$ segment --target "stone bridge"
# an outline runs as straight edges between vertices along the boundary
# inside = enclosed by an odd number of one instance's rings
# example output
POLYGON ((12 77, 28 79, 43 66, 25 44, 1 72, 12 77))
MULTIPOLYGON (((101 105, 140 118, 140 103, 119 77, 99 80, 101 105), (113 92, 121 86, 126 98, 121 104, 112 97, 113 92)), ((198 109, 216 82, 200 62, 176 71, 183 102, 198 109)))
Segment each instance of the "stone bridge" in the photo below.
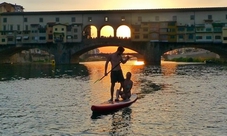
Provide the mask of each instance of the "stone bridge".
POLYGON ((41 44, 37 43, 31 44, 26 44, 14 45, 16 44, 1 46, 0 49, 0 59, 2 60, 10 56, 23 50, 26 50, 34 48, 38 48, 42 50, 46 51, 54 55, 56 64, 60 64, 79 63, 79 56, 93 49, 100 48, 98 47, 113 46, 122 46, 124 47, 135 51, 142 55, 143 55, 145 64, 150 65, 160 65, 161 61, 161 57, 165 52, 180 48, 186 48, 191 47, 204 49, 208 50, 217 54, 222 58, 226 60, 227 60, 227 44, 217 43, 201 43, 203 42, 197 43, 183 43, 161 42, 132 42, 131 39, 106 38, 97 38, 95 39, 84 39, 82 42, 78 43, 49 43, 41 44))

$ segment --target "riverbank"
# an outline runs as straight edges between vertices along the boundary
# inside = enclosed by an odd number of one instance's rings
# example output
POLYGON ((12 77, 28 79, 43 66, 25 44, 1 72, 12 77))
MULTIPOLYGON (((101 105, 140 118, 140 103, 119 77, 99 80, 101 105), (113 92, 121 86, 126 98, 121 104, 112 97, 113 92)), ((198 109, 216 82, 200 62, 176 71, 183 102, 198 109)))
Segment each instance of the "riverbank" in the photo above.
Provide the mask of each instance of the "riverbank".
POLYGON ((203 62, 207 64, 226 64, 227 66, 227 61, 222 59, 213 58, 209 59, 195 58, 185 58, 179 57, 181 58, 174 58, 170 60, 164 60, 167 61, 184 62, 203 62))

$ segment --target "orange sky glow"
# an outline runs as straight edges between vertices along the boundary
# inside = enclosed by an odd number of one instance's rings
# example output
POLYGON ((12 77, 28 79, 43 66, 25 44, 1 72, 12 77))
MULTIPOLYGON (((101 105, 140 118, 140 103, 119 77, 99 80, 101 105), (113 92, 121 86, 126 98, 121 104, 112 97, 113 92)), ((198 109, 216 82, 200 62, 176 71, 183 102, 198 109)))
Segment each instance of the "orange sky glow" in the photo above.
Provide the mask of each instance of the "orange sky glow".
MULTIPOLYGON (((117 37, 127 38, 131 37, 131 32, 129 27, 124 25, 120 26, 117 30, 117 37)), ((113 29, 111 26, 104 26, 101 30, 101 36, 107 37, 111 36, 113 37, 114 30, 113 29)), ((103 47, 99 48, 99 51, 102 53, 111 53, 116 51, 117 49, 118 48, 113 46, 109 46, 107 47, 103 47)), ((94 39, 97 35, 97 29, 93 26, 91 26, 91 35, 94 39)), ((125 53, 135 53, 135 51, 125 48, 125 53)))

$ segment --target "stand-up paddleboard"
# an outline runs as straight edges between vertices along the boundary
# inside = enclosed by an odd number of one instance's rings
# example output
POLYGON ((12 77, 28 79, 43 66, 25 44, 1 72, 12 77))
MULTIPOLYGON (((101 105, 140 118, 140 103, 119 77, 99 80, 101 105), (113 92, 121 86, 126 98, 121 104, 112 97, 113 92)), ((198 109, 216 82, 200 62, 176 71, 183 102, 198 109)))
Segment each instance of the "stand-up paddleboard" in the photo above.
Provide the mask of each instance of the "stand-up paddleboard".
POLYGON ((131 105, 133 103, 138 99, 137 94, 132 94, 129 100, 121 100, 117 102, 113 101, 114 102, 107 102, 109 101, 100 104, 94 105, 91 106, 91 110, 94 112, 109 112, 121 109, 122 108, 127 107, 131 105))

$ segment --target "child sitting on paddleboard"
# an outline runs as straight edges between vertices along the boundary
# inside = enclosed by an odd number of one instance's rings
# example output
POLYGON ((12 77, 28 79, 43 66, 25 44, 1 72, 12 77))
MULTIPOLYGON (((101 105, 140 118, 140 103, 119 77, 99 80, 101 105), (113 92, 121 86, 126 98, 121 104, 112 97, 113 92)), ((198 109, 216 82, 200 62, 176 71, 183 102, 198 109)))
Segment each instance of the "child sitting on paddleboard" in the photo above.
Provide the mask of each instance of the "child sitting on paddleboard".
POLYGON ((131 96, 131 89, 133 85, 133 81, 131 79, 131 73, 129 72, 126 73, 126 78, 123 83, 123 86, 119 87, 121 88, 117 90, 116 93, 116 97, 115 101, 119 101, 119 97, 120 95, 122 99, 125 100, 129 99, 131 96), (120 90, 123 88, 123 91, 120 90))

